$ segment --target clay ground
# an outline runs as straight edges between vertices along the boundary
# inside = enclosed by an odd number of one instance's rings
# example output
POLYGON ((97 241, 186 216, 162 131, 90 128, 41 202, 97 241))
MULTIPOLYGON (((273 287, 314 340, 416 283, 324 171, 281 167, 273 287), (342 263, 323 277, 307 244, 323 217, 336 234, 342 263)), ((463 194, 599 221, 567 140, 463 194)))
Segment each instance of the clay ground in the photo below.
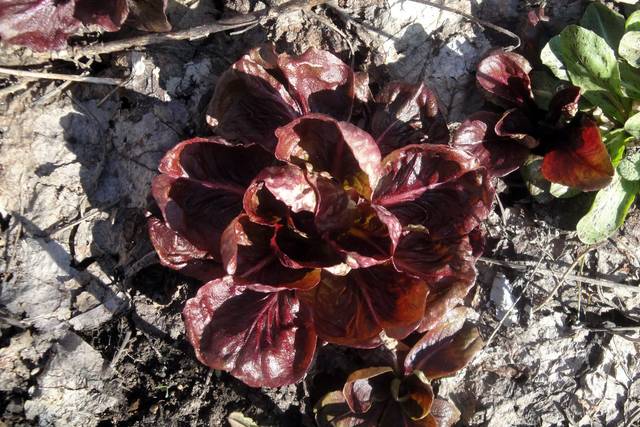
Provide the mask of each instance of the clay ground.
MULTIPOLYGON (((299 53, 312 46, 330 50, 381 82, 393 79, 425 82, 437 91, 453 125, 482 105, 472 74, 479 57, 489 49, 508 45, 512 41, 455 15, 409 1, 389 0, 341 0, 357 23, 324 9, 287 15, 240 34, 220 33, 202 40, 175 42, 95 58, 87 70, 98 77, 132 77, 115 92, 108 86, 27 80, 5 79, 2 87, 20 86, 20 90, 0 97, 0 253, 0 425, 108 426, 113 425, 228 425, 228 415, 238 411, 262 426, 312 426, 312 406, 322 394, 338 388, 349 372, 364 365, 362 353, 329 345, 320 350, 314 367, 303 383, 277 389, 251 389, 225 373, 212 371, 200 365, 186 341, 180 313, 186 299, 194 295, 198 284, 158 265, 146 233, 144 214, 149 201, 149 185, 162 154, 182 139, 210 134, 203 115, 218 76, 251 46, 271 40, 279 49, 299 53)), ((531 425, 633 425, 640 416, 640 382, 637 327, 640 293, 610 283, 637 286, 640 281, 640 213, 635 206, 624 228, 602 246, 588 254, 572 273, 593 279, 591 284, 567 279, 547 305, 534 313, 583 248, 572 231, 578 218, 588 208, 589 196, 542 205, 533 202, 517 173, 498 185, 500 202, 485 227, 488 239, 484 258, 478 263, 479 281, 470 301, 479 314, 478 323, 488 345, 466 370, 437 384, 440 395, 453 400, 462 412, 461 425, 484 426, 531 425), (517 298, 518 302, 495 334, 498 323, 517 298)), ((169 18, 177 30, 265 6, 253 1, 178 0, 170 3, 169 18)), ((527 5, 523 0, 449 1, 445 4, 515 31, 527 5)), ((584 1, 552 1, 548 11, 556 28, 577 20, 586 5, 584 1)), ((77 64, 59 61, 33 69, 78 74, 77 64)), ((107 38, 127 37, 127 30, 107 38)))

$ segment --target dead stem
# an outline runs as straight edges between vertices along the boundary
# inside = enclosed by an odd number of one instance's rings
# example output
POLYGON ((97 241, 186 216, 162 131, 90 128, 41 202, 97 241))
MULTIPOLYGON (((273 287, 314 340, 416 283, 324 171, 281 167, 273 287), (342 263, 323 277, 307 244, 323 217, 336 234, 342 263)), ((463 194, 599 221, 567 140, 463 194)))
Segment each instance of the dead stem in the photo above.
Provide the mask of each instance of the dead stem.
POLYGON ((76 75, 52 73, 39 72, 0 67, 0 74, 12 75, 13 76, 37 79, 42 79, 57 80, 86 83, 110 85, 118 86, 122 83, 122 79, 112 78, 106 78, 76 75))

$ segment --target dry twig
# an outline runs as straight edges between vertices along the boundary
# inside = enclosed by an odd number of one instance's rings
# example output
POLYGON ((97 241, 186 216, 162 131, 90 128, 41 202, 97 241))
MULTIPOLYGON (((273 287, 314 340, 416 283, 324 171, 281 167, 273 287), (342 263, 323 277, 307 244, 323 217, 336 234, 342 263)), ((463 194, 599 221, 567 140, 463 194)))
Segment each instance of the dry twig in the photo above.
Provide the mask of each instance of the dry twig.
POLYGON ((65 74, 51 73, 39 72, 0 67, 0 74, 12 75, 13 76, 37 79, 42 79, 57 80, 108 85, 119 85, 123 82, 121 79, 113 78, 106 78, 86 76, 65 74))

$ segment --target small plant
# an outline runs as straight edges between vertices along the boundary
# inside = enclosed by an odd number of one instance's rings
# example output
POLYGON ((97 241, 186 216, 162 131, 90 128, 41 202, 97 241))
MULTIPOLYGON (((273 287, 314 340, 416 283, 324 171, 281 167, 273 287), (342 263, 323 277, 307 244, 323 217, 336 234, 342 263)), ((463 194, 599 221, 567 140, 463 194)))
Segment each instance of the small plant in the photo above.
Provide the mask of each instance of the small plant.
POLYGON ((460 304, 475 281, 475 258, 479 235, 478 226, 491 210, 494 191, 487 173, 469 154, 446 145, 450 136, 434 95, 426 86, 390 82, 374 98, 365 73, 356 73, 329 52, 312 49, 300 56, 278 55, 271 46, 252 50, 219 78, 208 111, 208 121, 219 136, 182 142, 164 156, 151 190, 159 208, 149 216, 150 236, 163 264, 207 282, 186 305, 183 313, 188 337, 200 361, 214 369, 224 369, 251 386, 278 386, 299 381, 310 367, 318 340, 360 348, 379 347, 381 333, 397 339, 431 328, 447 311, 460 304))
POLYGON ((451 311, 441 322, 424 334, 411 349, 400 341, 388 361, 389 366, 370 367, 353 372, 347 379, 342 390, 328 393, 316 404, 315 411, 317 424, 321 427, 376 426, 380 427, 411 426, 451 426, 458 421, 460 413, 452 403, 436 397, 430 382, 453 374, 464 367, 483 346, 477 330, 465 321, 468 309, 460 307, 451 311))
POLYGON ((590 211, 577 223, 578 237, 585 243, 596 243, 612 235, 621 225, 640 188, 640 158, 631 143, 640 139, 640 72, 638 60, 640 12, 635 12, 627 20, 602 4, 593 3, 587 9, 579 25, 569 25, 542 49, 541 60, 556 77, 543 70, 533 71, 529 62, 519 54, 507 52, 493 52, 478 64, 477 81, 492 103, 507 110, 499 113, 485 111, 474 114, 462 124, 454 137, 454 144, 478 156, 494 176, 502 176, 522 166, 522 172, 531 194, 544 203, 554 197, 572 197, 583 191, 597 191, 590 211))
POLYGON ((67 38, 77 32, 82 25, 88 26, 93 25, 110 32, 118 31, 128 18, 130 24, 141 30, 150 31, 167 31, 171 29, 165 14, 167 0, 107 0, 100 2, 92 0, 70 0, 66 1, 46 0, 6 0, 0 6, 0 39, 4 42, 27 47, 35 51, 57 50, 66 47, 67 38))

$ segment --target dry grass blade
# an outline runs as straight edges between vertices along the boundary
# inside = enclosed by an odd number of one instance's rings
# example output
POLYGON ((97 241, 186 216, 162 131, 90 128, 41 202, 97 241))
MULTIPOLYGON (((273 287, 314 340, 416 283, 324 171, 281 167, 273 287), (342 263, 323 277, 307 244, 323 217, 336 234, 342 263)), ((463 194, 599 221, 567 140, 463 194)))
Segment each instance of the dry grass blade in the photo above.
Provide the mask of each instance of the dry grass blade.
POLYGON ((39 79, 58 80, 76 82, 96 84, 111 85, 117 86, 122 83, 122 79, 112 78, 104 78, 87 76, 64 74, 39 72, 0 67, 0 74, 10 75, 20 77, 39 79))

